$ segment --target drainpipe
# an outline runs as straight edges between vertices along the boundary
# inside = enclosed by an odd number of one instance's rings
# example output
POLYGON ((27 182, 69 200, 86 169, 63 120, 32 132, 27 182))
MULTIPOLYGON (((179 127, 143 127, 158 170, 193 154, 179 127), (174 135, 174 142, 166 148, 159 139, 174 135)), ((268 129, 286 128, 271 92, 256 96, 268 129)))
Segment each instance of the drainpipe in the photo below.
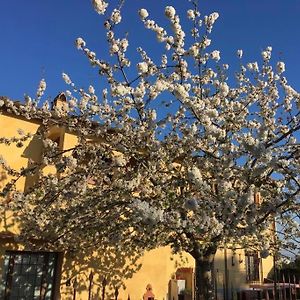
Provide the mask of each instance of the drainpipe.
POLYGON ((224 250, 224 282, 225 280, 224 285, 225 290, 224 293, 224 298, 225 300, 229 300, 228 291, 228 272, 227 255, 227 247, 225 243, 224 250))

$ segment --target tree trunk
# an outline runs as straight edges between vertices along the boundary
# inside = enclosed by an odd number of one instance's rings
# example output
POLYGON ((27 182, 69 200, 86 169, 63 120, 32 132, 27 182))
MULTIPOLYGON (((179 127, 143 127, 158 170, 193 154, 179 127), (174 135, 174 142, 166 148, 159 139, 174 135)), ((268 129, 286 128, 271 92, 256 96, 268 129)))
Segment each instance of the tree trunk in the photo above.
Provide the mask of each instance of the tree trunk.
POLYGON ((214 268, 214 259, 216 251, 216 247, 209 247, 205 253, 201 255, 194 256, 196 264, 195 279, 195 295, 196 300, 215 300, 215 291, 214 268))

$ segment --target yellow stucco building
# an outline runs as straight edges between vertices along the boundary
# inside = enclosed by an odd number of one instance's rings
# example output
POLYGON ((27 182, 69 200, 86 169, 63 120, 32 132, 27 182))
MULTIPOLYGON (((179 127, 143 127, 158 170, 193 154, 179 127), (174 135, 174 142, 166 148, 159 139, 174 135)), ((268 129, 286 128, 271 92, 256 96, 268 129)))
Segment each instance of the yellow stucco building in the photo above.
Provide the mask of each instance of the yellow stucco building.
MULTIPOLYGON (((101 275, 103 268, 111 268, 108 264, 111 260, 105 260, 105 253, 85 253, 84 249, 79 254, 43 250, 36 252, 19 242, 19 230, 14 217, 9 210, 9 206, 1 205, 5 208, 1 211, 0 226, 0 299, 8 300, 12 299, 35 300, 73 300, 91 300, 102 299, 104 288, 112 278, 105 278, 101 275)), ((138 263, 142 263, 142 267, 130 278, 124 279, 124 288, 119 288, 118 293, 107 294, 106 299, 113 298, 122 299, 141 300, 148 284, 152 285, 155 299, 164 300, 192 299, 194 295, 194 260, 187 254, 173 255, 168 247, 153 250, 146 253, 139 259, 138 263)), ((249 288, 251 283, 263 282, 272 268, 272 258, 261 259, 257 252, 248 252, 243 249, 238 249, 234 251, 227 249, 219 249, 215 259, 215 269, 214 273, 217 299, 237 299, 237 292, 249 288)), ((43 150, 43 144, 38 140, 28 140, 22 145, 0 143, 0 154, 10 166, 16 169, 28 166, 31 160, 38 162, 41 158, 43 150)), ((17 131, 20 127, 24 132, 34 133, 38 131, 42 123, 41 119, 30 120, 3 109, 0 118, 0 137, 13 137, 17 135, 17 131)), ((77 137, 63 128, 53 127, 49 132, 49 138, 58 143, 61 149, 66 149, 76 143, 77 137)), ((18 190, 24 190, 36 179, 29 176, 18 181, 18 190)), ((7 182, 8 178, 2 168, 0 175, 1 179, 1 187, 7 182)), ((118 259, 116 256, 111 272, 111 277, 118 271, 118 259)), ((9 203, 9 197, 1 199, 2 203, 9 203)), ((46 172, 56 172, 50 168, 46 172)), ((0 99, 6 101, 5 97, 0 99)), ((124 272, 124 277, 128 276, 124 272)))

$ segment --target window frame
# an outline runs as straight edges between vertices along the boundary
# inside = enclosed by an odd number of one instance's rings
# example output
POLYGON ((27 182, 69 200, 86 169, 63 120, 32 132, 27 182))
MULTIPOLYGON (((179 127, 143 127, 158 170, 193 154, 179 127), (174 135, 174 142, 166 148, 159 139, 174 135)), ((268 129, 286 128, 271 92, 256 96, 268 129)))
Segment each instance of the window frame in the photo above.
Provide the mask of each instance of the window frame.
POLYGON ((245 251, 245 259, 246 277, 246 281, 249 282, 260 282, 260 273, 261 263, 259 255, 257 251, 245 251))
MULTIPOLYGON (((22 258, 21 264, 19 264, 22 269, 24 265, 27 265, 23 263, 23 255, 29 255, 36 256, 37 260, 39 255, 43 257, 41 276, 41 282, 39 286, 40 288, 39 300, 45 300, 48 284, 52 283, 50 299, 55 300, 55 296, 57 288, 57 281, 59 266, 59 261, 60 257, 59 252, 35 251, 27 251, 9 250, 5 251, 4 264, 7 258, 8 262, 7 268, 2 268, 2 279, 3 289, 1 292, 5 300, 9 300, 11 296, 12 287, 13 281, 13 276, 15 271, 16 259, 17 254, 22 258), (49 267, 49 263, 50 255, 53 255, 53 274, 51 277, 51 281, 46 281, 47 272, 49 267)), ((30 262, 28 265, 30 266, 30 262)))

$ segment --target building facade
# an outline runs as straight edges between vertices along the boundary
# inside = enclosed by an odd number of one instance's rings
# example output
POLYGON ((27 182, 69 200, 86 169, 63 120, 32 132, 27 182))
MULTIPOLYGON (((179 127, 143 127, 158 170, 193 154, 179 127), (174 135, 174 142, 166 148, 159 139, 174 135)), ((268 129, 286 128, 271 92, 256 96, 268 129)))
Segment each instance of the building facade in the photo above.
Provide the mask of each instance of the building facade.
MULTIPOLYGON (((160 248, 147 252, 137 262, 143 266, 135 273, 131 272, 130 266, 124 267, 126 260, 119 261, 118 257, 111 257, 110 253, 90 251, 86 253, 83 248, 80 253, 69 253, 41 248, 37 251, 19 242, 20 224, 9 209, 10 195, 0 199, 2 203, 0 226, 0 299, 9 300, 56 300, 60 299, 65 300, 73 299, 82 300, 103 299, 104 294, 106 299, 135 300, 141 300, 146 291, 146 287, 149 283, 157 300, 188 300, 194 298, 194 274, 195 264, 193 259, 188 254, 174 255, 168 247, 160 248), (118 278, 124 278, 124 284, 120 286, 112 283, 118 272, 118 278)), ((272 268, 272 257, 262 259, 257 252, 253 252, 242 249, 231 250, 224 248, 218 250, 215 260, 214 278, 216 289, 216 298, 225 300, 236 299, 239 291, 249 289, 251 283, 262 283, 272 268)), ((10 166, 16 169, 29 166, 32 161, 38 162, 42 159, 43 145, 40 140, 32 138, 20 145, 0 143, 0 154, 10 166)), ((42 119, 29 120, 5 109, 0 116, 0 137, 10 138, 17 135, 17 130, 21 129, 26 133, 36 133, 42 124, 42 119)), ((48 138, 56 142, 62 151, 76 144, 77 137, 63 128, 54 126, 49 131, 48 138)), ((36 179, 33 175, 18 180, 17 187, 21 192, 30 187, 36 179)), ((0 171, 1 178, 0 182, 1 188, 8 182, 9 178, 3 168, 0 171)), ((43 172, 56 172, 55 167, 47 167, 43 172)))

